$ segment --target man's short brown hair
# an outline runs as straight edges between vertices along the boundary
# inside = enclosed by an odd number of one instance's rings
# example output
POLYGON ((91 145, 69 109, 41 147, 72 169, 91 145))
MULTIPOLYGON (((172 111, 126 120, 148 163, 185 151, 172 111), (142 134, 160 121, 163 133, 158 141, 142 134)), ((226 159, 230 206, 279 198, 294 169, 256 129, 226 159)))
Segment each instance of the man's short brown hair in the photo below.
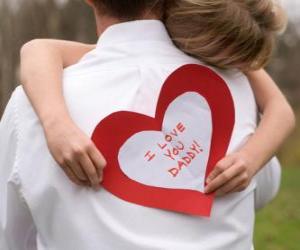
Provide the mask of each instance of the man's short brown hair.
POLYGON ((151 12, 152 11, 159 16, 163 14, 163 5, 165 0, 94 0, 95 5, 101 14, 103 14, 118 18, 124 20, 133 20, 137 19, 147 12, 147 11, 151 12))

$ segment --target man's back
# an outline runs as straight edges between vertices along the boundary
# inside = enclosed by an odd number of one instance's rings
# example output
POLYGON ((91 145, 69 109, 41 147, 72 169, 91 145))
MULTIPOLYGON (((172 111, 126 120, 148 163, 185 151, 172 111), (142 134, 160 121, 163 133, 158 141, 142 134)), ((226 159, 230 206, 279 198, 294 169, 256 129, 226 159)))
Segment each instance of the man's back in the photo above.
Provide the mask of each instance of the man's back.
MULTIPOLYGON (((22 206, 28 206, 19 221, 19 228, 10 228, 6 230, 22 230, 29 234, 34 231, 30 226, 31 214, 36 227, 39 249, 63 250, 126 249, 134 250, 149 249, 165 249, 244 250, 251 248, 253 222, 254 218, 254 182, 243 192, 216 199, 213 208, 211 218, 202 218, 140 206, 122 200, 103 189, 97 192, 76 186, 69 182, 48 151, 42 128, 22 88, 20 86, 15 92, 10 104, 14 109, 17 145, 13 167, 6 177, 10 176, 10 186, 21 200, 22 206)), ((126 110, 154 116, 160 90, 165 80, 174 70, 183 65, 198 62, 179 51, 172 43, 162 23, 158 21, 137 21, 115 25, 109 28, 100 38, 96 49, 88 54, 77 64, 65 70, 64 81, 64 93, 70 113, 78 126, 90 136, 97 125, 103 118, 115 111, 126 110)), ((256 110, 255 101, 250 87, 245 77, 237 71, 220 73, 228 85, 234 100, 236 121, 229 151, 232 151, 242 144, 254 130, 256 125, 256 110)), ((3 209, 1 213, 14 213, 13 208, 10 212, 3 209)), ((24 236, 23 241, 28 239, 24 236)))

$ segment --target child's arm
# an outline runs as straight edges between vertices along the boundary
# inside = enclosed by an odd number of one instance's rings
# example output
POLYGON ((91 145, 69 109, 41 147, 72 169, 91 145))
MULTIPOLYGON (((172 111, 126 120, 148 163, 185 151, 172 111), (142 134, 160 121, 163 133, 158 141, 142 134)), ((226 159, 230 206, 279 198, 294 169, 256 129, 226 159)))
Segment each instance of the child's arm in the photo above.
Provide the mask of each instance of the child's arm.
MULTIPOLYGON (((82 133, 71 120, 66 109, 61 88, 62 68, 76 62, 82 55, 90 50, 93 46, 69 42, 42 40, 38 40, 23 47, 21 55, 22 79, 25 89, 43 124, 51 153, 70 178, 77 181, 83 180, 86 173, 90 178, 91 182, 96 184, 95 169, 101 169, 105 165, 105 161, 101 155, 94 146, 89 138, 82 133), (49 105, 51 102, 51 109, 48 109, 49 105), (83 159, 81 161, 75 160, 79 158, 83 159), (72 175, 71 168, 75 174, 72 175), (48 89, 52 90, 49 94, 48 89)), ((221 194, 243 190, 247 187, 251 179, 278 149, 291 131, 295 124, 293 111, 273 81, 263 70, 248 74, 249 78, 256 96, 258 105, 263 114, 262 120, 256 132, 245 145, 237 152, 226 157, 217 164, 216 168, 209 177, 206 192, 211 192, 217 190, 221 194)))
POLYGON ((99 184, 102 178, 102 170, 106 163, 103 157, 92 142, 89 137, 82 132, 74 123, 69 115, 64 99, 62 89, 62 80, 63 68, 71 65, 75 63, 86 53, 95 48, 95 46, 75 42, 41 39, 34 40, 24 45, 21 50, 21 79, 24 89, 30 100, 41 122, 45 132, 49 149, 54 158, 71 180, 78 184, 85 185, 89 183, 96 189, 99 188, 99 184))
POLYGON ((223 194, 244 190, 249 184, 253 176, 270 160, 290 134, 295 126, 295 116, 289 104, 279 89, 274 82, 264 70, 260 70, 255 72, 251 72, 247 74, 254 92, 258 106, 262 115, 258 128, 246 143, 239 151, 227 156, 217 163, 216 167, 207 178, 207 184, 205 192, 208 193, 216 191, 216 195, 225 195, 223 194))

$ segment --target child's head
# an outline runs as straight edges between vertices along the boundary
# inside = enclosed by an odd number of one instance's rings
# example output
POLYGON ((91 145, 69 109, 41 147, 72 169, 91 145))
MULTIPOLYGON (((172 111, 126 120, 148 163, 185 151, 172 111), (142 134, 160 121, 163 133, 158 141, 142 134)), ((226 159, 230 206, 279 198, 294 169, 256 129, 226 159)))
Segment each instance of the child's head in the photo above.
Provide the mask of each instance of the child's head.
POLYGON ((167 6, 166 15, 166 25, 176 45, 182 50, 205 62, 221 68, 239 68, 243 70, 252 70, 260 68, 267 64, 271 56, 274 46, 274 41, 277 33, 285 28, 286 20, 283 10, 272 0, 171 0, 167 6))

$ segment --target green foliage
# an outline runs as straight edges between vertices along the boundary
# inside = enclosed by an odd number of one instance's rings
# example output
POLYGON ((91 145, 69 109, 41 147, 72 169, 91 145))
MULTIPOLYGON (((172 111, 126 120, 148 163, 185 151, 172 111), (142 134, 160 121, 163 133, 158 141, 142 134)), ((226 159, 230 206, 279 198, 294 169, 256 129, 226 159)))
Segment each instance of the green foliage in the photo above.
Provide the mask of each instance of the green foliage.
MULTIPOLYGON (((300 167, 300 126, 296 125, 296 129, 285 145, 283 147, 279 155, 283 166, 286 167, 284 166, 300 167)), ((296 113, 297 121, 299 121, 300 117, 300 109, 295 111, 296 113)))
POLYGON ((291 167, 283 169, 282 186, 279 194, 275 200, 269 205, 257 214, 255 236, 255 242, 256 250, 296 250, 300 249, 300 200, 299 196, 300 184, 300 168, 291 167))

